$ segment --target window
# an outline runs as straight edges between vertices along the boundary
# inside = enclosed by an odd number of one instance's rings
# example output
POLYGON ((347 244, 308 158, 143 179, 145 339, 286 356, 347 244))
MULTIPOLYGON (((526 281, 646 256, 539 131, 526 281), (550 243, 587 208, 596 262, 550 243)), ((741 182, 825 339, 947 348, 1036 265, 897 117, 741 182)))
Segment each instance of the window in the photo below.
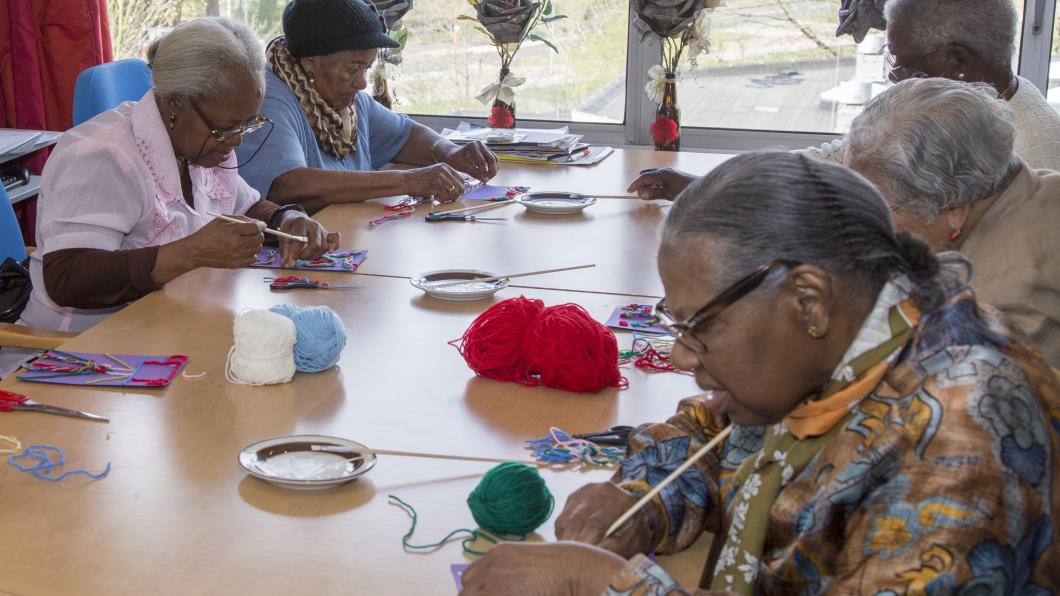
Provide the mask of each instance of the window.
MULTIPOLYGON (((625 63, 629 15, 628 0, 556 0, 555 11, 568 17, 534 30, 560 48, 558 53, 539 41, 525 41, 513 63, 512 73, 526 78, 526 82, 515 89, 517 118, 583 122, 624 123, 625 63)), ((485 86, 497 80, 500 66, 499 57, 485 35, 475 29, 472 22, 455 20, 459 14, 473 15, 474 11, 465 0, 433 0, 416 4, 403 20, 410 35, 393 86, 398 99, 396 109, 412 114, 447 115, 462 117, 486 117, 489 108, 474 99, 485 86)))

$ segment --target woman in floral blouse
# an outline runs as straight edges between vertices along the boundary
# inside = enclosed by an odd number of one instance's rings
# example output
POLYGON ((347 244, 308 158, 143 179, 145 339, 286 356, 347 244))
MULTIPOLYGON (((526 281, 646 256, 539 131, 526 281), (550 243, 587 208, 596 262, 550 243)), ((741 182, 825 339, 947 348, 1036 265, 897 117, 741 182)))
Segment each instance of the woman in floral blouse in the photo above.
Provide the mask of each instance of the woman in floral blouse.
POLYGON ((572 494, 556 523, 557 545, 500 545, 463 575, 466 594, 687 594, 696 587, 679 585, 644 554, 668 554, 687 548, 705 531, 716 535, 700 589, 745 594, 939 594, 966 590, 994 594, 1047 594, 1060 587, 1060 551, 1054 538, 1060 492, 1056 464, 1060 442, 1060 384, 1035 347, 968 290, 969 265, 956 252, 936 256, 919 240, 893 229, 887 206, 868 181, 840 167, 783 152, 739 155, 689 187, 675 203, 666 224, 658 263, 667 296, 657 310, 678 339, 672 358, 679 367, 693 370, 705 396, 686 399, 668 422, 641 426, 631 439, 629 454, 612 482, 589 485, 572 494), (719 452, 702 458, 612 536, 603 540, 606 528, 630 506, 730 423, 735 427, 719 452))

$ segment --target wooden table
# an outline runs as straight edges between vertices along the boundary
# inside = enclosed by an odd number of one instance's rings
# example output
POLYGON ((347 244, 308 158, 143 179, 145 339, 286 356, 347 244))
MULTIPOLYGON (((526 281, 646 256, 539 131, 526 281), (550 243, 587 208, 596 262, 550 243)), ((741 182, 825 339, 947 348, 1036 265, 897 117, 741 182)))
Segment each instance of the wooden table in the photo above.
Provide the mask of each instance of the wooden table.
MULTIPOLYGON (((26 594, 199 593, 290 593, 454 594, 450 565, 468 561, 456 543, 428 555, 404 553, 400 543, 410 519, 386 501, 392 493, 414 505, 421 516, 414 542, 432 543, 454 529, 475 526, 464 500, 491 464, 381 456, 375 468, 360 481, 317 494, 282 490, 246 475, 235 459, 240 449, 262 438, 305 433, 343 436, 376 448, 527 459, 523 441, 544 435, 552 424, 573 432, 666 419, 679 399, 698 391, 691 377, 671 373, 650 375, 631 367, 623 368, 630 388, 583 395, 477 379, 447 341, 456 338, 490 302, 454 303, 429 299, 400 277, 319 273, 320 278, 359 284, 360 290, 269 292, 262 280, 268 270, 198 270, 133 304, 63 346, 71 350, 190 354, 188 374, 207 373, 202 379, 179 378, 166 390, 78 389, 4 379, 0 387, 28 394, 38 401, 109 416, 110 425, 25 412, 0 413, 0 433, 18 436, 24 444, 49 443, 64 448, 70 466, 97 471, 110 461, 111 475, 97 482, 73 476, 57 484, 41 481, 0 465, 0 527, 8 544, 0 573, 0 593, 26 594), (245 308, 264 308, 282 302, 329 305, 344 319, 350 338, 338 368, 321 373, 297 375, 292 383, 262 388, 227 384, 223 370, 234 316, 245 308)), ((552 304, 577 301, 599 320, 635 297, 567 290, 508 288, 496 300, 523 294, 552 304)), ((554 540, 552 522, 570 493, 587 482, 607 480, 610 470, 544 471, 557 502, 556 513, 531 540, 554 540)), ((709 540, 706 536, 692 550, 659 561, 687 585, 694 585, 701 571, 709 540)), ((497 248, 517 262, 523 247, 508 243, 497 248)), ((594 260, 600 247, 587 241, 584 255, 594 260)), ((629 346, 631 335, 619 333, 620 348, 629 346)), ((385 261, 376 250, 368 260, 385 261)))

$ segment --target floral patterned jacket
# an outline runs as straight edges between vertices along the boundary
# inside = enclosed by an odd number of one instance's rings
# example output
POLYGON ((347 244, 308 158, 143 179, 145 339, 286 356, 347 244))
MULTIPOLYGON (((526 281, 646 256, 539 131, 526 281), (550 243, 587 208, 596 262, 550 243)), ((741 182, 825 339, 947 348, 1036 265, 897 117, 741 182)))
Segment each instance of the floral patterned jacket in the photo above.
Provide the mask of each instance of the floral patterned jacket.
MULTIPOLYGON (((765 545, 754 586, 758 594, 1050 594, 1060 588, 1060 546, 1054 536, 1060 516, 1060 384, 1028 341, 981 306, 988 328, 1008 343, 1003 347, 960 340, 960 332, 933 349, 910 350, 843 422, 838 432, 804 471, 784 487, 770 512, 765 545)), ((702 532, 723 533, 740 513, 728 506, 738 489, 731 480, 741 461, 759 451, 765 435, 780 428, 738 428, 729 436, 720 456, 709 454, 668 487, 647 507, 656 553, 671 553, 688 547, 702 532)), ((727 424, 715 418, 700 398, 689 398, 667 423, 642 426, 631 439, 630 452, 613 481, 632 493, 644 494, 727 424)), ((612 582, 608 594, 689 594, 648 558, 638 554, 612 582)))

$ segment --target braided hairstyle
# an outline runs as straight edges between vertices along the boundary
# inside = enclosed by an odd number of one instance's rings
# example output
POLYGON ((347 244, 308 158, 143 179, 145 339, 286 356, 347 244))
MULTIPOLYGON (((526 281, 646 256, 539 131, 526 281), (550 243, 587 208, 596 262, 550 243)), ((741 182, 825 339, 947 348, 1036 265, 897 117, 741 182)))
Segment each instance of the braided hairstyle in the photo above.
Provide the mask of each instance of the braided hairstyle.
MULTIPOLYGON (((996 340, 979 318, 972 300, 957 318, 946 312, 948 299, 965 288, 970 275, 970 264, 957 253, 934 254, 926 243, 907 232, 895 232, 887 204, 875 188, 857 173, 838 165, 787 152, 752 152, 733 157, 687 188, 675 201, 664 226, 664 242, 674 243, 686 237, 708 235, 721 241, 725 248, 720 274, 732 281, 770 261, 782 259, 815 265, 873 299, 889 279, 907 279, 911 298, 921 313, 922 336, 933 344, 978 343, 996 340)), ((784 275, 780 271, 765 283, 775 283, 784 275)))

